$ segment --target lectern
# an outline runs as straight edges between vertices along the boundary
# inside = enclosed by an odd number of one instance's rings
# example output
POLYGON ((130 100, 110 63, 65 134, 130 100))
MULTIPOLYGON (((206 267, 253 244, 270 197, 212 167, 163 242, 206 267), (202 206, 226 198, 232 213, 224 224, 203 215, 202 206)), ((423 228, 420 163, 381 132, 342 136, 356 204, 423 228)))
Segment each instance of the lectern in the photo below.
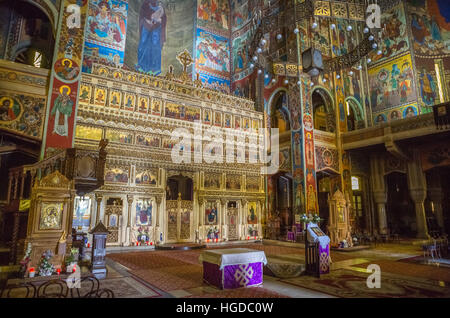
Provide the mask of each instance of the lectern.
POLYGON ((107 273, 106 264, 106 247, 107 235, 110 233, 101 221, 88 233, 93 234, 93 240, 91 260, 92 261, 91 270, 94 276, 98 279, 102 279, 106 278, 107 273))

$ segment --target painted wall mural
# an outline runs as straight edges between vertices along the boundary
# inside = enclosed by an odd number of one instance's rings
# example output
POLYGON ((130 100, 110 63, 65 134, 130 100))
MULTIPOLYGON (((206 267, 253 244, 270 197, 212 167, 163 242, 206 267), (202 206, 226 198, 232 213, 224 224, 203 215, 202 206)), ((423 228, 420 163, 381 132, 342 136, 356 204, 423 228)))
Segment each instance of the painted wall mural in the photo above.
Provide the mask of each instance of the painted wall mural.
POLYGON ((232 23, 232 29, 233 31, 237 30, 246 24, 251 18, 251 11, 249 7, 249 1, 247 0, 231 0, 232 23))
POLYGON ((73 139, 78 97, 79 82, 81 71, 82 58, 84 41, 84 29, 88 8, 88 1, 81 1, 65 0, 61 6, 61 16, 58 27, 58 31, 55 52, 55 62, 52 68, 46 118, 45 137, 43 144, 41 157, 43 157, 48 148, 71 148, 73 145, 73 139), (71 13, 66 10, 69 5, 76 2, 80 7, 81 27, 70 29, 67 22, 71 13))
POLYGON ((215 30, 222 31, 228 31, 230 27, 230 11, 229 0, 198 0, 197 5, 197 25, 202 27, 211 28, 215 30))
POLYGON ((175 73, 181 73, 182 67, 175 57, 186 48, 192 55, 196 0, 135 0, 129 2, 128 17, 127 37, 124 63, 128 68, 149 74, 154 75, 166 74, 169 70, 169 66, 172 65, 175 73))
POLYGON ((407 26, 405 14, 405 10, 402 3, 399 4, 387 12, 382 13, 381 24, 383 26, 382 33, 382 41, 378 42, 379 46, 377 50, 372 51, 369 55, 373 62, 374 63, 379 63, 389 58, 409 50, 409 43, 407 31, 407 26), (381 56, 376 53, 379 48, 382 52, 381 56))
POLYGON ((45 110, 45 98, 26 95, 24 94, 15 94, 0 91, 0 127, 13 132, 30 137, 41 139, 43 131, 43 121, 45 110))
POLYGON ((373 114, 373 116, 374 124, 378 124, 392 121, 404 118, 410 118, 418 115, 419 112, 417 103, 412 103, 401 107, 396 107, 396 108, 381 112, 377 112, 373 114))
POLYGON ((217 225, 218 219, 218 211, 217 204, 218 203, 214 202, 207 201, 205 204, 205 224, 208 225, 217 225))
POLYGON ((92 72, 92 63, 100 63, 118 67, 123 65, 126 38, 128 7, 127 1, 121 0, 113 0, 109 1, 103 0, 91 0, 89 4, 89 15, 87 19, 85 50, 83 62, 83 72, 92 72))
POLYGON ((369 82, 371 95, 370 97, 372 109, 374 112, 390 108, 415 101, 417 98, 416 89, 414 83, 414 78, 410 53, 394 59, 384 64, 375 67, 368 70, 369 82))
POLYGON ((450 3, 446 0, 423 0, 419 1, 410 1, 409 4, 411 27, 413 42, 413 48, 416 54, 420 56, 435 56, 450 55, 450 3))
POLYGON ((438 82, 436 77, 436 73, 435 69, 434 60, 425 58, 415 57, 416 64, 416 68, 417 72, 416 74, 418 91, 419 98, 425 106, 432 106, 435 104, 440 103, 439 95, 438 82))
POLYGON ((146 226, 152 226, 152 215, 153 205, 152 200, 146 199, 138 199, 136 202, 136 223, 137 225, 146 226))
POLYGON ((198 70, 217 77, 221 77, 226 79, 230 77, 230 50, 229 39, 221 36, 216 35, 201 29, 197 29, 196 56, 196 69, 198 70))
POLYGON ((257 210, 257 206, 256 202, 249 202, 248 205, 247 224, 256 224, 258 223, 257 210))

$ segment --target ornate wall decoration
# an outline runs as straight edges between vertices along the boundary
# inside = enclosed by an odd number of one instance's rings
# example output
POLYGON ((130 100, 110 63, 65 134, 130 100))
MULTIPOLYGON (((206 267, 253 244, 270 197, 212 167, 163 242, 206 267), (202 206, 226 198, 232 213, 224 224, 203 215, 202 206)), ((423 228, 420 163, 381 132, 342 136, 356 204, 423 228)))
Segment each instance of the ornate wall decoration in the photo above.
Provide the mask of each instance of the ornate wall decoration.
POLYGON ((103 134, 103 130, 102 128, 86 126, 78 124, 77 123, 76 130, 76 135, 75 133, 76 138, 86 139, 91 140, 100 141, 102 138, 103 134))
POLYGON ((157 184, 157 171, 155 170, 147 170, 137 169, 135 180, 136 185, 149 185, 156 186, 157 184))
POLYGON ((315 149, 316 155, 317 169, 318 171, 326 169, 331 169, 335 171, 335 172, 339 172, 339 168, 338 151, 335 149, 325 148, 327 147, 316 146, 315 149))
POLYGON ((42 203, 41 210, 39 225, 39 230, 57 230, 61 229, 62 216, 63 208, 64 203, 42 203))
POLYGON ((204 185, 205 189, 220 189, 221 185, 220 179, 221 181, 221 175, 219 174, 214 174, 206 173, 204 176, 204 185))
POLYGON ((241 176, 239 175, 227 175, 226 178, 226 189, 229 190, 240 190, 241 188, 241 176))
POLYGON ((257 192, 261 189, 259 189, 260 185, 260 178, 257 176, 247 176, 246 179, 246 187, 247 191, 253 192, 257 192))
POLYGON ((153 204, 152 200, 146 199, 138 199, 136 202, 136 223, 134 224, 141 226, 152 226, 152 218, 153 204))
POLYGON ((13 94, 0 91, 0 127, 4 128, 13 132, 30 137, 40 139, 42 138, 43 127, 43 120, 45 112, 45 98, 26 95, 24 94, 13 94))
POLYGON ((73 3, 69 0, 64 0, 61 4, 61 11, 62 17, 57 28, 56 44, 54 60, 56 61, 52 68, 50 83, 52 83, 47 102, 48 102, 47 112, 46 116, 45 139, 42 156, 44 156, 47 148, 71 148, 73 145, 74 128, 78 102, 79 94, 78 90, 81 71, 82 59, 82 55, 84 44, 84 29, 87 16, 88 6, 88 2, 79 2, 80 10, 80 28, 70 29, 67 22, 72 13, 66 8, 73 3))
POLYGON ((129 172, 128 169, 107 167, 105 170, 105 182, 114 183, 128 183, 129 176, 129 172))
POLYGON ((205 225, 217 225, 218 221, 218 212, 217 203, 215 202, 207 201, 205 204, 205 225))

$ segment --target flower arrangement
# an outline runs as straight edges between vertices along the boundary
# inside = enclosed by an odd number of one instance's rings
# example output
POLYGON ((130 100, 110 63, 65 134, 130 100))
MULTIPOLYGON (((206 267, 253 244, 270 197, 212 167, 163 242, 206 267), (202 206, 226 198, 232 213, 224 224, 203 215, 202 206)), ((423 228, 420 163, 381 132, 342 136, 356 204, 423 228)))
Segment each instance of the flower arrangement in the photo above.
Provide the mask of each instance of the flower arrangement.
POLYGON ((146 243, 150 238, 149 232, 147 228, 141 226, 138 228, 138 232, 137 241, 141 243, 146 243))
POLYGON ((219 233, 219 229, 218 231, 217 227, 211 227, 208 229, 207 236, 210 239, 218 238, 219 233))
POLYGON ((55 271, 54 265, 50 263, 50 259, 53 257, 53 253, 49 250, 48 250, 42 254, 41 260, 39 266, 39 275, 42 276, 51 276, 55 271))
POLYGON ((320 215, 314 214, 312 218, 312 222, 319 225, 322 220, 319 216, 320 215))

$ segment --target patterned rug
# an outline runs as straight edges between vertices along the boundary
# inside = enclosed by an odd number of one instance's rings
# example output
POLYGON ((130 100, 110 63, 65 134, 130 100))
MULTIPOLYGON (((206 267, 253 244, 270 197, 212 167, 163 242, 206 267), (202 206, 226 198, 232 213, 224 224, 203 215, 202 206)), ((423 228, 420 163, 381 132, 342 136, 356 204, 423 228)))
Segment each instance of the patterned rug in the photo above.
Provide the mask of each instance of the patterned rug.
POLYGON ((244 288, 229 290, 219 290, 214 293, 209 293, 201 295, 195 295, 187 297, 189 298, 290 298, 285 296, 261 287, 247 287, 249 288, 244 288))
POLYGON ((366 282, 369 274, 364 272, 355 271, 347 269, 332 270, 331 273, 326 275, 322 275, 320 279, 314 277, 304 276, 281 280, 283 282, 297 286, 310 289, 339 297, 350 298, 390 298, 394 297, 405 298, 450 298, 450 288, 446 287, 442 287, 436 284, 431 284, 427 281, 411 280, 408 277, 382 272, 381 277, 381 288, 375 288, 371 289, 367 287, 366 282))
POLYGON ((378 260, 373 262, 355 265, 356 267, 367 268, 367 266, 371 264, 375 264, 379 265, 382 273, 386 272, 394 274, 404 275, 427 280, 434 281, 441 281, 446 282, 447 285, 450 285, 450 269, 443 267, 439 267, 435 265, 426 265, 403 262, 387 260, 378 260))

